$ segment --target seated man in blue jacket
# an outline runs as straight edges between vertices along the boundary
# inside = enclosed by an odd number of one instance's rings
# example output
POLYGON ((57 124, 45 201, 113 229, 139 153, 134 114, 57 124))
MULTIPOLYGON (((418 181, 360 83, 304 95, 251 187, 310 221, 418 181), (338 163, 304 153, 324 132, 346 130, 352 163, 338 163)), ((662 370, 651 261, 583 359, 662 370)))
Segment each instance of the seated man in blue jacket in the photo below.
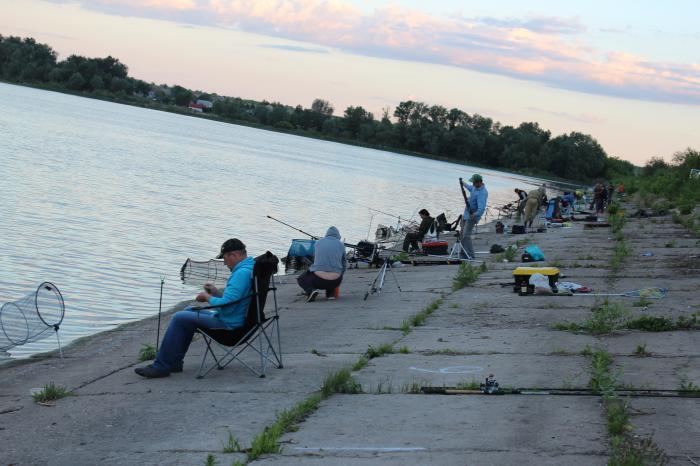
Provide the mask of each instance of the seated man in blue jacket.
POLYGON ((308 271, 305 272, 298 277, 297 282, 307 296, 307 301, 311 302, 315 300, 320 290, 325 290, 327 298, 332 299, 334 290, 341 284, 346 265, 345 247, 341 239, 340 233, 336 227, 332 226, 326 231, 326 236, 315 243, 314 263, 310 266, 308 271))
POLYGON ((226 287, 221 294, 211 283, 204 286, 205 291, 199 293, 195 299, 213 306, 223 306, 216 309, 199 311, 195 308, 187 308, 174 314, 167 329, 153 364, 135 369, 136 374, 149 378, 167 377, 172 372, 181 372, 184 358, 197 328, 218 329, 234 329, 244 325, 250 300, 252 277, 254 262, 253 258, 247 256, 245 245, 240 240, 233 238, 224 242, 217 258, 222 258, 225 264, 231 271, 226 287))

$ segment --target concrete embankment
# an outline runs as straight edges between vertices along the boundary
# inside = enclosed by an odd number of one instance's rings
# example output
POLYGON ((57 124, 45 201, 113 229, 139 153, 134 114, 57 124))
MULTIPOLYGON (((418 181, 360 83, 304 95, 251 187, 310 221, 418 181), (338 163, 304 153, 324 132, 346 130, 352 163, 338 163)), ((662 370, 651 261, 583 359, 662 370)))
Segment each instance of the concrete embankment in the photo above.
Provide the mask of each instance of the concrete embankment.
MULTIPOLYGON (((678 328, 679 317, 686 323, 698 309, 697 294, 700 289, 700 245, 669 217, 629 220, 623 229, 626 256, 608 227, 584 231, 582 224, 538 234, 509 237, 481 231, 475 241, 476 250, 485 250, 495 242, 506 246, 521 238, 538 244, 548 259, 544 265, 558 265, 568 280, 590 287, 600 293, 615 293, 653 286, 669 288, 668 296, 659 300, 621 297, 570 296, 519 296, 501 283, 512 281, 511 271, 516 265, 493 255, 486 257, 488 268, 473 284, 454 292, 452 286, 458 266, 419 266, 394 269, 402 292, 388 274, 382 293, 362 299, 378 269, 349 270, 338 300, 305 303, 291 277, 283 277, 279 292, 284 369, 271 368, 263 380, 236 364, 199 380, 194 378, 205 346, 200 339, 192 344, 182 373, 147 381, 133 374, 141 344, 154 342, 155 319, 135 323, 70 346, 63 360, 52 357, 0 369, 0 464, 203 464, 210 453, 219 464, 249 461, 245 453, 222 453, 232 434, 244 449, 280 414, 317 393, 327 374, 355 365, 371 346, 375 357, 351 374, 361 386, 361 394, 331 394, 297 426, 280 437, 281 452, 262 456, 249 464, 301 465, 428 464, 605 464, 612 452, 607 416, 612 401, 597 394, 559 395, 427 395, 415 393, 420 386, 471 386, 492 373, 503 387, 588 389, 595 373, 594 355, 606 354, 609 361, 603 372, 614 379, 615 388, 674 390, 700 385, 698 330, 678 328), (665 317, 677 327, 661 333, 627 329, 612 316, 612 332, 599 334, 589 321, 601 306, 635 316, 665 317), (29 391, 52 381, 69 389, 74 394, 46 407, 33 402, 29 391), (554 329, 555 322, 585 324, 576 332, 554 329), (615 257, 621 259, 618 267, 610 268, 615 257)), ((690 397, 625 397, 628 420, 622 436, 650 439, 644 446, 633 438, 626 445, 649 454, 667 454, 672 464, 700 463, 700 401, 690 397)))

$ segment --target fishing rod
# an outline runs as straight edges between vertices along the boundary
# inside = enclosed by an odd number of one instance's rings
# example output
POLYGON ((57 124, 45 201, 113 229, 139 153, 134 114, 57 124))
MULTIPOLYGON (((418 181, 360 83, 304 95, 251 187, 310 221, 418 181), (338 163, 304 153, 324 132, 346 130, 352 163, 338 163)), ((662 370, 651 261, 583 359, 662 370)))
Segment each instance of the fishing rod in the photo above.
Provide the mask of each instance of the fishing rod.
POLYGON ((306 235, 315 240, 317 240, 320 238, 317 236, 313 235, 286 223, 269 215, 266 215, 266 217, 272 220, 282 224, 299 232, 306 235))
MULTIPOLYGON (((315 240, 319 240, 319 237, 313 235, 268 215, 265 216, 270 219, 302 233, 310 237, 315 240)), ((372 253, 372 255, 379 252, 379 251, 388 252, 405 253, 406 251, 394 249, 384 248, 378 248, 376 243, 366 242, 373 246, 374 250, 372 253)), ((364 247, 358 244, 347 243, 343 242, 343 246, 354 249, 360 249, 364 247)), ((444 258, 444 256, 439 256, 425 253, 415 252, 411 254, 428 257, 435 257, 444 258)), ((475 262, 482 262, 484 261, 470 260, 464 259, 464 261, 475 262)))

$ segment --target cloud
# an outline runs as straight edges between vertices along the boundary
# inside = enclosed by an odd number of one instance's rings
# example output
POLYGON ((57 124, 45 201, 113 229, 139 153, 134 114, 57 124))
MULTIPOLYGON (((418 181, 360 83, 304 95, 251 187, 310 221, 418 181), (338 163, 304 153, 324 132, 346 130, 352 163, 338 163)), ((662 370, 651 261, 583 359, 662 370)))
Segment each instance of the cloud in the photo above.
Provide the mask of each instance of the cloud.
POLYGON ((582 114, 573 114, 566 112, 559 112, 540 108, 536 107, 526 107, 527 110, 539 113, 551 115, 559 118, 573 121, 578 123, 597 124, 604 123, 606 120, 598 115, 593 115, 584 113, 582 114))
MULTIPOLYGON (((548 86, 586 93, 635 99, 700 105, 700 64, 655 62, 642 57, 614 51, 602 51, 584 43, 586 28, 579 19, 538 16, 520 19, 470 18, 458 15, 447 17, 431 15, 396 5, 378 8, 369 13, 341 0, 51 0, 59 3, 76 2, 87 8, 123 15, 165 19, 185 23, 230 28, 328 47, 362 55, 402 60, 442 64, 538 82, 548 86)), ((299 52, 315 52, 315 47, 274 46, 299 52)))
POLYGON ((259 44, 258 46, 263 48, 267 48, 278 49, 297 52, 327 54, 331 52, 327 49, 319 47, 307 47, 290 45, 274 44, 259 44))

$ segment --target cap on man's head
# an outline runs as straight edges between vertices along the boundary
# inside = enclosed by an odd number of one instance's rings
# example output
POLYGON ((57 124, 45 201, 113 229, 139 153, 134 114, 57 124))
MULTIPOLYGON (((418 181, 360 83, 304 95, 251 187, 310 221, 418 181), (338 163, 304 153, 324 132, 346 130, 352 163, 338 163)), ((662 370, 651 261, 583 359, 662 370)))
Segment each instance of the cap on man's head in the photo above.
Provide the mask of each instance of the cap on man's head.
POLYGON ((243 242, 236 238, 232 238, 227 240, 222 244, 220 253, 217 257, 217 259, 223 258, 224 254, 234 251, 245 250, 246 248, 243 242))
POLYGON ((469 181, 473 183, 474 182, 483 182, 483 179, 481 175, 479 174, 473 174, 469 181))

